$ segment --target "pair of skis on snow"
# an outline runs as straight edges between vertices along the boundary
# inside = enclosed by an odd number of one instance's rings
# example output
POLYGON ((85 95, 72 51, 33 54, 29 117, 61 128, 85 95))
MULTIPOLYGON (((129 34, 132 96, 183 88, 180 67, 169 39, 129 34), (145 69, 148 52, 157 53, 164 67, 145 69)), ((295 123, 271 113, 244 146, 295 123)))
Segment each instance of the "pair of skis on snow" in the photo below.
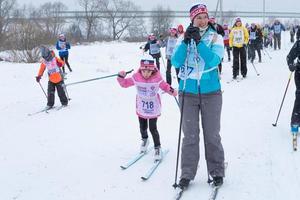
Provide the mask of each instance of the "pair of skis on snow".
POLYGON ((50 108, 45 108, 35 112, 27 114, 29 115, 27 116, 31 116, 41 113, 49 113, 50 110, 57 110, 55 111, 62 110, 60 109, 67 107, 63 105, 56 107, 54 106, 50 108))
MULTIPOLYGON (((161 163, 164 158, 169 151, 168 149, 162 151, 162 158, 159 160, 155 160, 150 167, 146 172, 145 174, 141 176, 141 179, 145 181, 149 179, 156 170, 161 163)), ((153 148, 154 147, 150 148, 146 151, 142 153, 139 153, 135 155, 124 164, 120 166, 121 168, 121 169, 125 170, 127 169, 138 161, 151 151, 153 148)))
POLYGON ((225 83, 229 84, 233 82, 240 82, 245 78, 241 77, 236 77, 238 78, 234 79, 233 78, 225 83))
MULTIPOLYGON (((209 184, 211 188, 208 200, 216 200, 218 192, 221 187, 222 186, 216 186, 212 183, 214 182, 209 182, 209 184)), ((174 199, 177 200, 181 199, 182 195, 187 188, 185 189, 181 189, 181 188, 177 186, 175 189, 175 194, 176 192, 174 199)), ((226 162, 224 163, 225 169, 225 170, 227 169, 228 163, 226 162)))
MULTIPOLYGON (((222 186, 216 186, 210 185, 211 189, 210 194, 208 200, 216 200, 216 199, 219 189, 222 186)), ((178 187, 176 189, 176 194, 174 199, 176 200, 180 200, 182 196, 182 195, 185 190, 182 189, 178 187)))

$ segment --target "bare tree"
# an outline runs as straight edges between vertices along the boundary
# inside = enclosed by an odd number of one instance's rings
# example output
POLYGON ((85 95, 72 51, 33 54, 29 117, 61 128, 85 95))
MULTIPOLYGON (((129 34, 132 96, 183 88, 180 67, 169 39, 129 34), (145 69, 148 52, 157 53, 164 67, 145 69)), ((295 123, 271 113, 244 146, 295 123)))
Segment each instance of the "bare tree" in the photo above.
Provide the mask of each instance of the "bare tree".
POLYGON ((0 43, 3 44, 3 43, 6 39, 7 34, 7 30, 11 22, 9 19, 13 12, 13 9, 16 4, 16 0, 0 0, 0 43))
POLYGON ((37 25, 41 28, 48 37, 50 39, 49 42, 53 42, 53 40, 56 40, 57 36, 62 30, 65 23, 65 19, 64 21, 60 16, 61 16, 61 11, 65 11, 67 10, 67 6, 62 3, 57 1, 58 2, 49 2, 42 5, 40 7, 36 13, 37 17, 44 19, 36 21, 37 25))
POLYGON ((125 32, 131 24, 133 24, 136 19, 136 13, 129 11, 136 11, 139 9, 138 8, 135 4, 130 1, 118 0, 112 0, 107 4, 105 6, 105 13, 107 13, 108 21, 108 27, 111 28, 112 38, 113 40, 117 40, 121 38, 121 37, 125 32))
POLYGON ((131 24, 128 28, 128 36, 131 42, 132 41, 144 41, 146 37, 147 33, 147 28, 146 28, 144 20, 141 18, 136 18, 131 24))
POLYGON ((173 19, 171 16, 173 12, 169 9, 170 8, 165 9, 160 5, 159 5, 154 9, 152 10, 151 19, 151 23, 152 27, 151 30, 154 34, 158 35, 162 35, 166 33, 169 28, 170 28, 173 21, 173 19))
POLYGON ((96 30, 97 25, 97 21, 99 18, 101 13, 100 13, 103 9, 108 3, 108 0, 78 0, 79 5, 83 8, 84 12, 84 16, 86 24, 86 38, 89 42, 93 33, 93 30, 96 30))
POLYGON ((10 60, 16 62, 26 62, 31 63, 36 62, 40 59, 39 50, 39 46, 44 43, 43 31, 38 27, 36 23, 29 18, 26 17, 32 12, 36 10, 32 7, 28 7, 24 6, 24 7, 19 9, 14 12, 14 21, 9 26, 7 30, 10 34, 6 41, 9 47, 10 60))

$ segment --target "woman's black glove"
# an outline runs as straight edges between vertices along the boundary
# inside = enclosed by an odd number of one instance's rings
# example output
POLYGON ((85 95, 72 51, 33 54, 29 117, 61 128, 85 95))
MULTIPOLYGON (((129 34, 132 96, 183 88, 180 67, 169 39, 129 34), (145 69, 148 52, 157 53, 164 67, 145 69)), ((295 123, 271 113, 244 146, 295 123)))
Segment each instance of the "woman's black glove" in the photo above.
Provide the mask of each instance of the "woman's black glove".
POLYGON ((189 26, 186 31, 184 35, 184 42, 185 44, 189 44, 191 41, 192 38, 196 43, 197 46, 198 44, 199 43, 201 38, 199 28, 197 27, 192 26, 194 25, 189 25, 189 26))

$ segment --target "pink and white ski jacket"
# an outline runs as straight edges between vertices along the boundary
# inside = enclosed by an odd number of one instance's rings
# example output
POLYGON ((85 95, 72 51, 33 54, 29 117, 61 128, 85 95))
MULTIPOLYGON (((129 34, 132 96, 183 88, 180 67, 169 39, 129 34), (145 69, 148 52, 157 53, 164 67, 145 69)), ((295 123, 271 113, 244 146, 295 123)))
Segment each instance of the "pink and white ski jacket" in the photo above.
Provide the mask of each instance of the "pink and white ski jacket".
POLYGON ((171 86, 162 79, 161 75, 158 71, 153 73, 153 75, 148 79, 144 79, 140 71, 134 73, 132 77, 124 78, 118 77, 118 81, 121 86, 125 88, 135 85, 137 90, 136 101, 136 112, 139 117, 146 119, 156 118, 161 115, 161 103, 160 96, 158 92, 159 88, 171 95, 173 94, 172 91, 171 86))

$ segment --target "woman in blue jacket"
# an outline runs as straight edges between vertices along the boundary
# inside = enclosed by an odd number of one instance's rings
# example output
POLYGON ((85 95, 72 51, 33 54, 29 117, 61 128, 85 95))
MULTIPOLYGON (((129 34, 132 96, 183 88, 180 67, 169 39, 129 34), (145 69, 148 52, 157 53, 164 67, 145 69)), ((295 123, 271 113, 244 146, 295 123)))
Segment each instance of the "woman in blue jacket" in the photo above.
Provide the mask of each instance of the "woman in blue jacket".
MULTIPOLYGON (((72 71, 72 70, 68 61, 69 51, 68 51, 71 47, 70 48, 70 43, 66 41, 66 38, 64 34, 60 34, 59 37, 59 39, 56 44, 56 48, 59 52, 59 57, 64 61, 68 68, 71 73, 72 71)), ((65 68, 63 65, 62 70, 63 68, 63 72, 65 75, 65 68)))
POLYGON ((216 31, 213 26, 209 23, 208 12, 206 6, 202 4, 197 4, 190 9, 190 14, 191 24, 187 29, 183 41, 177 48, 172 57, 172 65, 176 68, 180 68, 179 76, 180 80, 179 89, 179 97, 182 113, 182 127, 184 135, 181 153, 181 177, 178 185, 182 190, 189 186, 189 182, 195 178, 198 166, 199 158, 199 145, 200 121, 199 116, 201 116, 202 129, 204 134, 205 154, 207 165, 208 173, 214 185, 219 186, 223 184, 224 170, 224 152, 220 135, 220 122, 222 103, 222 95, 218 71, 218 66, 224 54, 224 46, 222 37, 216 31))

